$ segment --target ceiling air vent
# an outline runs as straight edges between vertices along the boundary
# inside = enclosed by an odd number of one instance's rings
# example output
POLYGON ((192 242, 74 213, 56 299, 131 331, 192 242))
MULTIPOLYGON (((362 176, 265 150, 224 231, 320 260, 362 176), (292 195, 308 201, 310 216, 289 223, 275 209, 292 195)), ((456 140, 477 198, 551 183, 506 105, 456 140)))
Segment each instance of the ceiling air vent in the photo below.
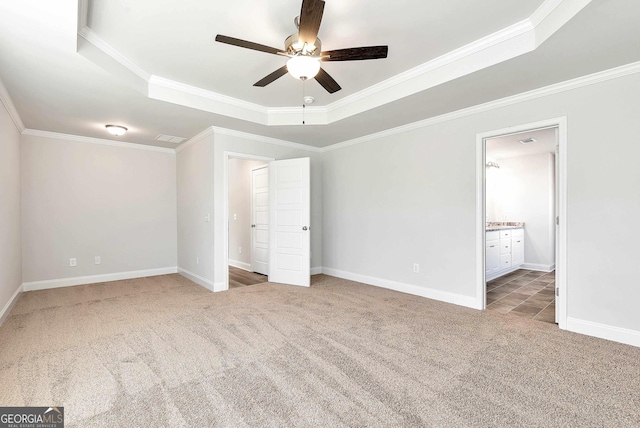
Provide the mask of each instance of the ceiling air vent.
POLYGON ((187 139, 186 138, 173 136, 165 135, 161 134, 156 137, 155 136, 155 140, 165 142, 175 143, 177 144, 182 142, 187 139))
POLYGON ((518 141, 522 144, 528 144, 537 142, 538 141, 534 138, 528 138, 526 139, 520 140, 518 141))

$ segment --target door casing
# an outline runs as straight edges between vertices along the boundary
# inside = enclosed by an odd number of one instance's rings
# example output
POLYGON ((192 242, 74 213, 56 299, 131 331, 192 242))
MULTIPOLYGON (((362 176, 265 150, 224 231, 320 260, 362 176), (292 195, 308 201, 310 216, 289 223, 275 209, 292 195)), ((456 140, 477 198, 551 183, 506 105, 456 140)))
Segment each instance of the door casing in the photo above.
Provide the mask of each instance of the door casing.
POLYGON ((557 127, 558 152, 556 158, 557 169, 556 182, 556 190, 558 203, 555 209, 559 219, 557 226, 556 255, 556 302, 558 315, 557 320, 559 328, 567 329, 568 297, 567 270, 567 146, 567 116, 561 117, 484 132, 476 135, 476 181, 477 185, 476 196, 476 300, 475 308, 482 310, 486 309, 485 247, 486 223, 486 140, 489 139, 536 129, 557 127))

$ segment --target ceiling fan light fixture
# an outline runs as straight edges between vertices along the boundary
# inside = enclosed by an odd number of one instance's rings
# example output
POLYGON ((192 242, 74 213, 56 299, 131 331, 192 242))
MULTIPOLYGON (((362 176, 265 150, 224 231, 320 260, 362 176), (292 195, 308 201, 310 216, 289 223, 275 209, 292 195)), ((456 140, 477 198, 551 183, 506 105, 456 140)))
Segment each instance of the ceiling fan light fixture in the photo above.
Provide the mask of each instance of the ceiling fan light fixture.
POLYGON ((110 124, 105 126, 108 132, 115 136, 120 136, 124 135, 127 131, 128 130, 126 127, 118 125, 112 125, 110 124))
POLYGON ((304 80, 314 78, 320 70, 320 64, 317 58, 309 56, 294 56, 287 61, 287 71, 296 79, 304 80))

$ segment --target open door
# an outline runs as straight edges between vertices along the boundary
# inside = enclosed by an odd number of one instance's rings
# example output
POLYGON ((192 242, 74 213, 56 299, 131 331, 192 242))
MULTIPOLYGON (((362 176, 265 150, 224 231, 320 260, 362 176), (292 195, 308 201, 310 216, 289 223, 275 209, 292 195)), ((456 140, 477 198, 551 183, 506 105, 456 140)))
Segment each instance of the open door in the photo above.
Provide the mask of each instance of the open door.
POLYGON ((269 184, 270 220, 269 224, 270 238, 269 281, 300 286, 310 286, 310 158, 305 158, 269 162, 269 184))

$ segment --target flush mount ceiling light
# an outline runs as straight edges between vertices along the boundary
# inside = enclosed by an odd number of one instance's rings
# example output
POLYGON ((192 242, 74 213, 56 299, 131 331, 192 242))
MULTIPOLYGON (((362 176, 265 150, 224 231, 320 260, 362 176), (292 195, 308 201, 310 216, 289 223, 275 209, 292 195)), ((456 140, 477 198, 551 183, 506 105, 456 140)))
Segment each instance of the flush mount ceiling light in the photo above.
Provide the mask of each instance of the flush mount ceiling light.
POLYGON ((108 132, 115 136, 120 136, 124 135, 127 131, 128 130, 125 126, 115 125, 110 124, 105 126, 108 132))
POLYGON ((290 75, 297 79, 304 80, 314 78, 318 73, 320 69, 320 64, 317 57, 307 56, 294 56, 287 61, 286 66, 290 75))

